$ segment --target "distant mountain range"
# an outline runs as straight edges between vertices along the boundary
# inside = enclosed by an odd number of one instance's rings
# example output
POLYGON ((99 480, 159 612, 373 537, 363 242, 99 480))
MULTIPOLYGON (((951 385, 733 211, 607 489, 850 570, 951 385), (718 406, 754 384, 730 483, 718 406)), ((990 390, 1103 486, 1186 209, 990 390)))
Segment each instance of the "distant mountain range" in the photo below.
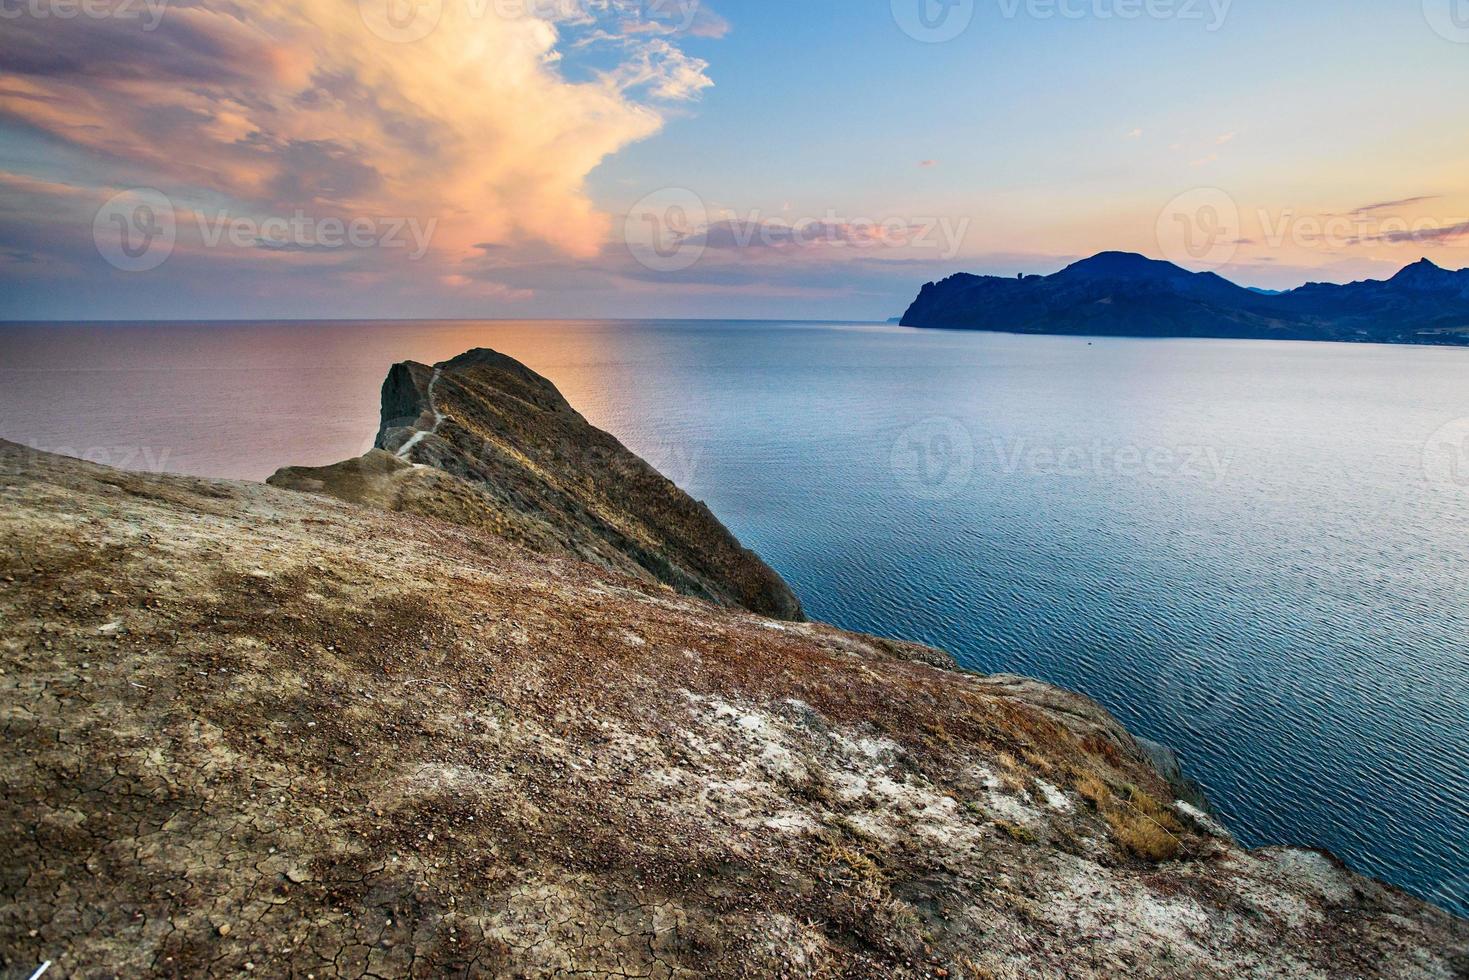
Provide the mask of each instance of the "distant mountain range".
POLYGON ((1469 269, 1449 272, 1426 259, 1409 266, 1387 281, 1369 280, 1344 285, 1315 283, 1278 293, 1243 288, 1213 273, 1192 273, 1176 265, 1131 253, 1103 252, 1052 275, 1008 278, 961 273, 925 286, 900 321, 905 326, 1046 334, 1115 336, 1278 339, 1449 345, 1469 345, 1469 269))

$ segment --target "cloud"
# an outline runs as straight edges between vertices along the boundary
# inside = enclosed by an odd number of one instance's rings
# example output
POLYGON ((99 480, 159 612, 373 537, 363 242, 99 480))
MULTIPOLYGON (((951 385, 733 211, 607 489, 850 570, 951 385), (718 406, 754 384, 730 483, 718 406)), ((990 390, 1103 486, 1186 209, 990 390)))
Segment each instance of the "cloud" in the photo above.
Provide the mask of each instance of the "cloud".
POLYGON ((683 101, 693 99, 714 83, 705 73, 709 65, 703 60, 689 56, 663 38, 650 38, 637 43, 629 57, 613 71, 607 72, 602 76, 618 91, 644 89, 656 98, 668 101, 683 101))
POLYGON ((1231 131, 1216 138, 1215 143, 1217 145, 1225 145, 1231 142, 1237 138, 1239 134, 1237 131, 1231 131))
MULTIPOLYGON (((602 29, 579 21, 498 15, 496 6, 443 2, 439 21, 424 37, 403 44, 373 32, 357 0, 228 0, 218 3, 172 3, 151 31, 141 21, 110 17, 0 19, 0 123, 35 130, 89 161, 97 173, 127 174, 131 183, 158 187, 185 208, 228 207, 266 215, 300 208, 319 215, 439 219, 435 259, 449 265, 484 245, 540 241, 572 255, 593 256, 609 236, 609 219, 595 209, 584 188, 585 177, 605 158, 661 129, 668 104, 694 98, 710 85, 706 63, 679 50, 670 32, 632 30, 620 35, 613 64, 573 81, 560 62, 571 33, 602 29)), ((694 14, 684 29, 709 37, 720 33, 710 14, 694 14)))
POLYGON ((1144 131, 1140 128, 1135 128, 1126 134, 1128 139, 1136 139, 1140 138, 1144 135, 1144 131))
POLYGON ((1389 231, 1357 240, 1363 244, 1441 243, 1454 241, 1469 235, 1469 220, 1455 224, 1439 227, 1423 227, 1389 231))
POLYGON ((933 168, 938 165, 936 160, 930 160, 923 160, 918 163, 919 168, 933 168))
POLYGON ((1402 199, 1371 204, 1353 209, 1345 214, 1354 215, 1369 215, 1383 211, 1394 211, 1414 205, 1440 199, 1439 195, 1424 195, 1402 199))
MULTIPOLYGON (((932 247, 929 240, 940 230, 936 221, 916 223, 897 219, 883 221, 873 220, 803 219, 791 221, 780 219, 765 219, 753 214, 748 217, 713 222, 699 234, 689 236, 691 240, 715 250, 750 250, 771 249, 800 254, 820 250, 880 247, 898 249, 911 246, 932 247)), ((962 222, 962 228, 967 229, 968 222, 962 222)))
POLYGON ((732 25, 701 0, 675 0, 668 2, 654 0, 650 3, 637 5, 635 9, 623 11, 617 24, 617 30, 624 35, 653 34, 666 36, 683 34, 708 39, 719 39, 728 35, 732 25))
POLYGON ((440 281, 457 291, 483 297, 494 298, 512 302, 517 302, 534 298, 535 290, 516 288, 501 283, 462 274, 450 274, 441 277, 440 281))

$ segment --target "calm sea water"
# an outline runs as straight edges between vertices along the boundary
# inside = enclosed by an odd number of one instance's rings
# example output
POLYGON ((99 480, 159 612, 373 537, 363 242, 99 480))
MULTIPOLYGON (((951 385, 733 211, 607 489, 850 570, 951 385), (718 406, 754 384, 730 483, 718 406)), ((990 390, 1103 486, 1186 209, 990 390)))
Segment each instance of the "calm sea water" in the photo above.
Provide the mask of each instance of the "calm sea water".
POLYGON ((480 345, 506 351, 554 380, 575 406, 699 497, 790 580, 814 616, 851 628, 935 643, 979 670, 1027 673, 1091 694, 1135 731, 1175 746, 1232 828, 1247 842, 1324 845, 1360 869, 1469 914, 1469 457, 1462 457, 1469 417, 1469 351, 1269 342, 1094 340, 919 331, 860 324, 553 321, 0 326, 0 436, 121 466, 260 480, 282 464, 323 464, 366 451, 377 426, 378 385, 394 360, 436 361, 480 345))

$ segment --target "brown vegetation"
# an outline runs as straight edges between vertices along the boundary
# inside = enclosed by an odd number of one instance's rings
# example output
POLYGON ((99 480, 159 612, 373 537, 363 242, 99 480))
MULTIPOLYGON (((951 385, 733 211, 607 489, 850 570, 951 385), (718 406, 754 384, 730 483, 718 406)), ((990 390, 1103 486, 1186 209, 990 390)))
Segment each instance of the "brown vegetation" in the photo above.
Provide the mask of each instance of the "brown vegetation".
POLYGON ((0 681, 6 753, 0 773, 0 823, 8 849, 0 886, 0 944, 7 973, 24 975, 49 958, 57 974, 331 976, 553 975, 1150 976, 1449 976, 1464 968, 1469 926, 1307 851, 1247 852, 1185 818, 1130 736, 1090 701, 1030 680, 957 673, 935 651, 810 624, 786 623, 676 595, 657 583, 530 551, 460 526, 254 485, 125 473, 0 446, 0 681), (1170 853, 1150 827, 1180 842, 1170 853))

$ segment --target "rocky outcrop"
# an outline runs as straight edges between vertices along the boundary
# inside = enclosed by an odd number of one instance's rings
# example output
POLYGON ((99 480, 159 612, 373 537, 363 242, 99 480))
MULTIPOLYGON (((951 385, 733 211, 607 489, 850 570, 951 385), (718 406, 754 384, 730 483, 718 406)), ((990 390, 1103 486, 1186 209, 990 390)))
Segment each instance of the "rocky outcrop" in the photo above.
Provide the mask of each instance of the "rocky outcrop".
MULTIPOLYGON (((127 473, 0 443, 0 686, 6 748, 0 768, 0 952, 7 975, 25 976, 48 959, 56 976, 461 976, 1284 977, 1456 977, 1469 968, 1469 925, 1309 850, 1244 851, 1192 805, 1178 801, 1137 742, 1093 702, 1032 680, 959 673, 935 650, 771 618, 677 594, 646 577, 523 547, 458 523, 258 485, 127 473)), ((363 463, 405 478, 389 452, 363 463)), ((464 398, 449 386, 448 419, 464 398)))
POLYGON ((328 494, 354 503, 429 516, 497 534, 544 553, 567 556, 665 584, 681 593, 791 621, 803 619, 800 603, 785 582, 754 553, 743 547, 712 513, 605 432, 589 424, 547 380, 507 356, 481 348, 432 367, 411 362, 394 365, 384 383, 378 448, 363 458, 323 468, 287 468, 270 477, 271 485, 328 494))
POLYGON ((1278 294, 1242 288, 1212 273, 1192 273, 1177 266, 1130 253, 1104 252, 1049 276, 1002 277, 961 274, 925 285, 900 322, 907 326, 1071 335, 1272 339, 1425 344, 1469 344, 1469 270, 1447 271, 1425 259, 1386 281, 1365 281, 1342 285, 1316 283, 1278 294))

